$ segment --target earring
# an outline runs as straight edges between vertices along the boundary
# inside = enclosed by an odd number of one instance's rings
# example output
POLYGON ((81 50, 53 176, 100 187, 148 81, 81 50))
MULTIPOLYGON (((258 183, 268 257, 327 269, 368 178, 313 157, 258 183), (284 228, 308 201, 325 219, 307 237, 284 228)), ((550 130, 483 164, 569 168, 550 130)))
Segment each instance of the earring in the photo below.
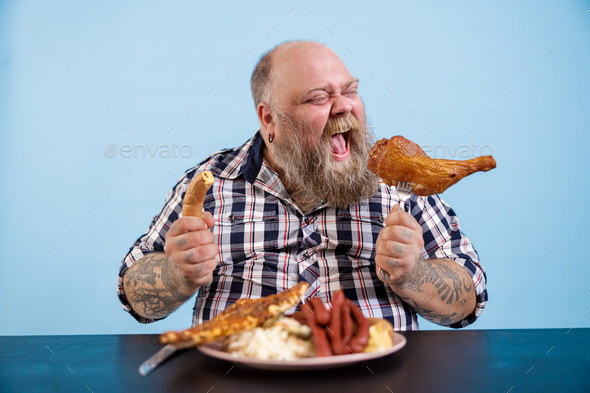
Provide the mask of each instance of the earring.
POLYGON ((272 144, 274 140, 274 137, 269 134, 269 139, 268 137, 269 143, 270 143, 272 144))

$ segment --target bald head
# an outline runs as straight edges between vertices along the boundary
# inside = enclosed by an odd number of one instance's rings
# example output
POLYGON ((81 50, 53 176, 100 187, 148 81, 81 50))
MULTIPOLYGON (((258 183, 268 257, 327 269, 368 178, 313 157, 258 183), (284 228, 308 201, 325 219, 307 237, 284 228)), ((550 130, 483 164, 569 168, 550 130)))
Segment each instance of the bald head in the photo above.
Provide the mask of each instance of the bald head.
POLYGON ((280 59, 280 56, 295 57, 308 53, 310 54, 317 53, 329 53, 333 55, 333 56, 337 56, 329 47, 325 45, 315 41, 290 41, 279 45, 272 49, 269 53, 271 53, 277 61, 280 59))
POLYGON ((261 57, 252 74, 251 81, 251 90, 256 109, 261 102, 265 102, 271 106, 276 105, 277 97, 277 90, 283 87, 283 82, 288 80, 295 76, 299 78, 305 78, 317 71, 321 64, 326 62, 333 63, 337 63, 342 67, 346 68, 339 57, 328 47, 320 43, 313 41, 289 41, 276 46, 267 52, 261 57))

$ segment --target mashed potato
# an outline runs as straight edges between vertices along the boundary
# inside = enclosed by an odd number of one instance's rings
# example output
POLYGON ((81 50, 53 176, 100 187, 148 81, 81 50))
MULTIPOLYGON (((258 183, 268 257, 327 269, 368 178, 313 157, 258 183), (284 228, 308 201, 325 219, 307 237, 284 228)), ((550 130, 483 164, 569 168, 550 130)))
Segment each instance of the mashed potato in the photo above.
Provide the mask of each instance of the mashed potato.
POLYGON ((268 328, 259 327, 254 329, 235 334, 227 337, 224 342, 224 350, 238 356, 249 356, 265 360, 273 359, 282 360, 294 360, 298 358, 309 357, 315 356, 315 350, 311 334, 311 329, 307 326, 301 324, 293 318, 281 317, 272 327, 268 328))

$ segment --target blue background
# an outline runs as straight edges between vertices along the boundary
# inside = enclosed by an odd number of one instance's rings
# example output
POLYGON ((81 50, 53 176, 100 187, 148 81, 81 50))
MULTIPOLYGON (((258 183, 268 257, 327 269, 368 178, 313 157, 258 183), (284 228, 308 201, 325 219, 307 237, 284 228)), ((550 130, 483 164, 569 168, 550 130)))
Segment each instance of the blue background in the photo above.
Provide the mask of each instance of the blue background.
MULTIPOLYGON (((184 171, 215 150, 240 145, 257 130, 258 125, 249 89, 249 77, 259 54, 285 39, 316 39, 331 46, 360 81, 360 91, 378 138, 401 134, 425 147, 445 146, 446 158, 480 154, 472 145, 489 145, 499 165, 496 170, 468 178, 441 195, 458 213, 464 231, 476 246, 488 275, 489 304, 473 328, 590 327, 590 269, 586 248, 588 210, 585 205, 588 189, 587 162, 590 85, 590 1, 506 1, 406 2, 342 1, 317 4, 301 2, 135 2, 19 1, 1 1, 0 16, 0 197, 3 247, 0 278, 0 335, 57 334, 152 333, 190 326, 192 300, 163 322, 142 326, 120 308, 116 295, 116 274, 122 257, 159 211, 167 193, 184 171), (173 144, 190 146, 179 157, 142 156, 123 158, 120 146, 173 144), (113 142, 118 149, 114 158, 107 158, 102 151, 113 142)), ((421 329, 439 328, 421 319, 421 329)))

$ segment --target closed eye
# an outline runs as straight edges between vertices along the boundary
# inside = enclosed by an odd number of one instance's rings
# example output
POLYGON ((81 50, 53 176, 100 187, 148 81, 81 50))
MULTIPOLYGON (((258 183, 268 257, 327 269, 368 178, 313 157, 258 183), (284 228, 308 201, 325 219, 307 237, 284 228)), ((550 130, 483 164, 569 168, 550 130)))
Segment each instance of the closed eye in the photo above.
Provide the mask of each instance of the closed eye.
POLYGON ((307 101, 308 103, 315 104, 322 104, 328 101, 328 97, 323 96, 325 97, 321 97, 313 98, 307 101))

